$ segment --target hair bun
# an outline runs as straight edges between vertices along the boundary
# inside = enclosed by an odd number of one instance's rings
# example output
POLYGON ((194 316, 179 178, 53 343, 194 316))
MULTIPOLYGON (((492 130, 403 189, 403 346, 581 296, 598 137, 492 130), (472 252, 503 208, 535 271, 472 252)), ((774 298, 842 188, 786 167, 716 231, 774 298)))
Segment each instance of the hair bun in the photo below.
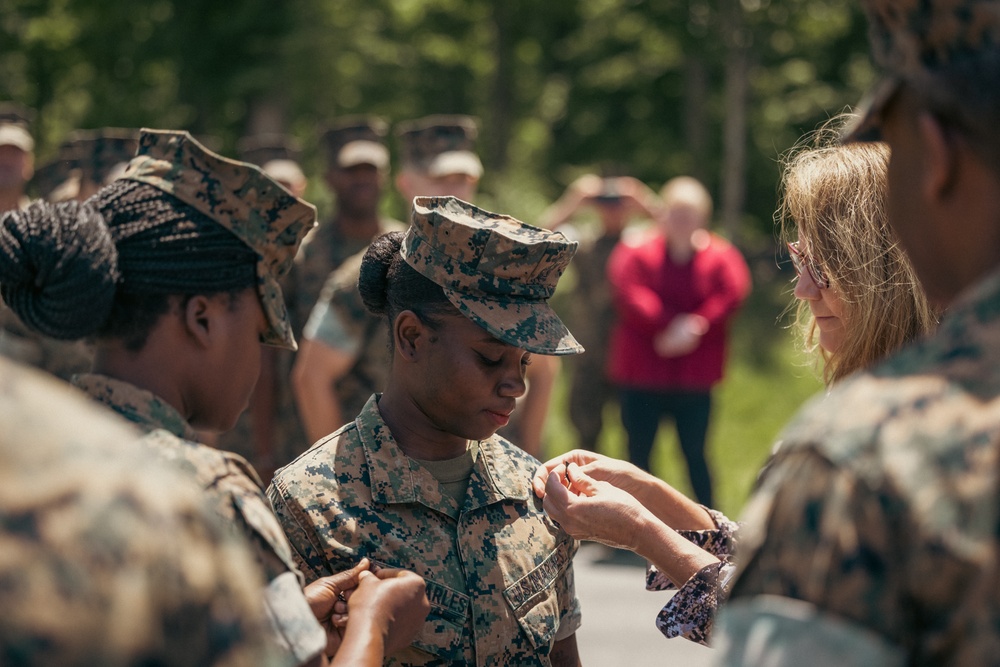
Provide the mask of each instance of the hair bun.
POLYGON ((68 202, 56 204, 36 200, 26 210, 5 212, 0 219, 0 295, 11 309, 31 328, 44 335, 61 339, 78 339, 97 332, 111 312, 118 276, 116 248, 102 216, 91 203, 68 202))
POLYGON ((374 239, 368 248, 362 260, 359 279, 359 290, 363 301, 367 309, 375 315, 386 315, 388 308, 387 292, 389 279, 389 271, 394 259, 398 258, 403 236, 403 232, 389 232, 374 239))

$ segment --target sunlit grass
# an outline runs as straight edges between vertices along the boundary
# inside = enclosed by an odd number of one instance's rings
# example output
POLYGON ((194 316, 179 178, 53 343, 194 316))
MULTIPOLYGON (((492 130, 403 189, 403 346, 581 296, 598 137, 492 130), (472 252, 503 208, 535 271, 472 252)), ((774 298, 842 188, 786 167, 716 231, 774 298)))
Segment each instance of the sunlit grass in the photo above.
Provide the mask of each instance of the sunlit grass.
MULTIPOLYGON (((781 429, 806 399, 822 390, 822 384, 808 359, 796 347, 792 332, 787 327, 787 318, 779 319, 790 297, 787 283, 779 276, 759 283, 732 327, 730 352, 725 379, 715 389, 713 415, 708 445, 717 507, 731 516, 738 516, 760 469, 781 429)), ((665 422, 661 427, 653 453, 652 466, 656 474, 689 495, 691 491, 684 462, 672 426, 665 422)), ((546 426, 546 456, 552 456, 576 447, 576 435, 568 421, 566 406, 566 383, 562 377, 557 386, 553 408, 546 426)), ((627 459, 625 437, 615 403, 605 407, 605 426, 598 448, 603 454, 627 459)))

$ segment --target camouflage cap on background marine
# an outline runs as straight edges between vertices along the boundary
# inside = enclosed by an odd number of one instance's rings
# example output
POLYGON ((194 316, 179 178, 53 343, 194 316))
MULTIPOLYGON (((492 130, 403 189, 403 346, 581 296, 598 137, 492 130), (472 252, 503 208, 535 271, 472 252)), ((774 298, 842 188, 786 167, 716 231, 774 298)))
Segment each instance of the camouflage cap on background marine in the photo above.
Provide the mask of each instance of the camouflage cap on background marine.
POLYGON ((874 60, 883 73, 883 78, 873 86, 859 107, 859 121, 845 132, 845 141, 879 141, 882 110, 903 83, 909 85, 934 109, 977 131, 993 132, 992 109, 995 105, 997 76, 1000 72, 1000 0, 862 0, 869 19, 869 37, 874 60))
POLYGON ((400 144, 401 160, 404 167, 425 173, 433 177, 455 174, 465 174, 479 179, 483 172, 483 166, 475 151, 478 128, 476 120, 470 116, 460 115, 434 115, 419 119, 400 123, 396 131, 400 144))
POLYGON ((78 130, 72 133, 69 138, 76 160, 76 165, 81 171, 81 178, 86 182, 99 186, 105 185, 122 174, 126 165, 135 155, 138 145, 138 130, 129 128, 116 128, 109 127, 90 130, 78 130))
POLYGON ((257 253, 257 290, 270 327, 260 342, 291 349, 296 347, 278 279, 289 270, 302 239, 316 223, 316 209, 310 204, 295 197, 254 165, 225 158, 206 149, 187 132, 142 129, 137 156, 129 163, 123 178, 151 185, 191 206, 230 231, 257 253))
POLYGON ((385 144, 385 137, 388 131, 388 125, 383 119, 373 116, 349 116, 337 119, 323 132, 321 139, 327 158, 327 163, 330 168, 340 168, 344 169, 363 164, 370 164, 383 171, 389 167, 389 152, 385 144))
POLYGON ((30 129, 33 113, 27 108, 12 102, 0 103, 0 146, 14 146, 29 153, 34 151, 34 141, 30 129))
POLYGON ((301 155, 301 147, 296 139, 288 135, 277 133, 262 133, 241 138, 237 143, 237 153, 241 160, 260 166, 265 173, 287 187, 305 181, 305 175, 299 166, 301 155))
POLYGON ((560 233, 530 226, 511 217, 492 213, 453 197, 418 197, 414 199, 410 226, 404 236, 400 252, 406 262, 422 275, 441 286, 446 296, 464 315, 503 342, 534 353, 553 355, 578 354, 583 349, 547 302, 554 292, 559 279, 575 253, 578 245, 560 233))

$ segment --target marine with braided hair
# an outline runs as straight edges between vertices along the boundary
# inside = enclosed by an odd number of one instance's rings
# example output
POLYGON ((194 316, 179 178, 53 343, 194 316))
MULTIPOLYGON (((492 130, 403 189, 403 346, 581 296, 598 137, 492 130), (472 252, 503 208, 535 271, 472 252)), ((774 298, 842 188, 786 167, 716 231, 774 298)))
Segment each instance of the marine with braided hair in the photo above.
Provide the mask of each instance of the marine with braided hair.
POLYGON ((426 612, 422 580, 411 573, 368 571, 367 562, 304 587, 289 544, 269 506, 257 474, 242 457, 197 443, 194 429, 220 431, 230 428, 248 401, 259 373, 260 343, 296 348, 278 281, 287 270, 304 235, 315 223, 315 208, 292 195, 254 166, 224 158, 205 149, 186 132, 143 130, 138 151, 122 177, 86 202, 54 205, 37 202, 22 213, 7 213, 0 228, 0 294, 25 322, 40 333, 59 338, 96 337, 94 372, 74 378, 77 386, 142 429, 160 457, 177 465, 202 486, 206 499, 249 539, 268 582, 262 595, 273 638, 287 665, 322 664, 331 653, 346 664, 379 664, 385 642, 407 641, 426 612), (342 632, 347 611, 357 620, 342 632))

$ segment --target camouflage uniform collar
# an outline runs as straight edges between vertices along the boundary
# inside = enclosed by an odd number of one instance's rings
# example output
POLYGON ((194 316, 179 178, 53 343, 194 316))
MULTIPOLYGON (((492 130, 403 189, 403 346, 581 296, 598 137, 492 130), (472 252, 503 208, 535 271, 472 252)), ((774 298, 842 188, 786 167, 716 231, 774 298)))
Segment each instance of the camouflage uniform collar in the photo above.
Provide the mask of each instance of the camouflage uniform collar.
MULTIPOLYGON (((356 420, 357 430, 368 464, 372 497, 375 502, 387 504, 413 503, 417 502, 457 519, 458 510, 437 492, 436 481, 418 462, 406 456, 399 447, 378 410, 378 394, 370 398, 356 420), (431 492, 423 482, 424 476, 433 482, 431 492)), ((515 468, 504 452, 501 437, 495 436, 479 442, 479 453, 472 471, 465 505, 460 510, 466 511, 505 500, 528 501, 529 487, 526 479, 517 473, 515 468)))
POLYGON ((98 374, 83 374, 73 377, 73 384, 99 402, 110 408, 129 421, 138 425, 146 432, 163 429, 178 437, 197 443, 197 436, 194 430, 176 409, 152 393, 126 382, 98 374))

